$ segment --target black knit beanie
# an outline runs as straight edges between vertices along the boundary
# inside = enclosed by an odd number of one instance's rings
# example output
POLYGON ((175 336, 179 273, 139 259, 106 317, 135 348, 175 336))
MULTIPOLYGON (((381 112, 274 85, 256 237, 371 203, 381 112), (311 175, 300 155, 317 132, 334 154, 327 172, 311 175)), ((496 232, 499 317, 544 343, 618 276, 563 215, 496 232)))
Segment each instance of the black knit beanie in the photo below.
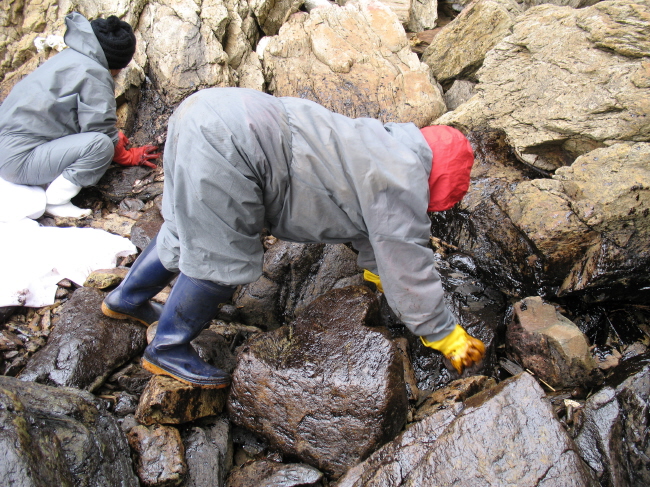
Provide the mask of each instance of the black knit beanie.
POLYGON ((116 15, 112 15, 105 19, 96 19, 90 22, 95 35, 101 46, 108 62, 109 69, 121 69, 127 66, 134 55, 136 43, 136 39, 131 27, 127 22, 121 21, 116 15))

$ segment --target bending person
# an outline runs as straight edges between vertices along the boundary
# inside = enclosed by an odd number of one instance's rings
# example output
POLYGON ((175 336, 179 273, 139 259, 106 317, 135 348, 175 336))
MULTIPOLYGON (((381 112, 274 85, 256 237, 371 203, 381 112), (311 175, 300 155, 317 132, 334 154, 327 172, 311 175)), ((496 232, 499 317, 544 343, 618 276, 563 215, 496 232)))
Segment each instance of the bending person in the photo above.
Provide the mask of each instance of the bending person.
POLYGON ((188 383, 209 387, 226 387, 231 377, 201 360, 189 343, 217 313, 219 304, 230 299, 236 286, 254 281, 262 275, 263 249, 259 235, 265 227, 277 238, 298 242, 352 243, 359 252, 358 262, 382 288, 389 304, 404 324, 427 345, 443 352, 459 371, 483 358, 484 343, 468 335, 444 304, 442 283, 434 265, 434 253, 428 248, 430 221, 427 212, 448 210, 467 193, 474 156, 469 142, 457 129, 441 125, 419 129, 412 123, 383 123, 369 118, 353 119, 334 113, 313 102, 295 98, 279 98, 243 88, 211 88, 196 93, 184 101, 171 116, 165 150, 164 224, 156 238, 138 259, 121 285, 106 297, 102 307, 106 315, 121 318, 132 316, 146 323, 159 320, 156 336, 144 352, 143 366, 150 371, 171 376, 188 383), (149 299, 180 272, 164 307, 153 309, 149 299))
POLYGON ((96 184, 106 171, 112 160, 122 165, 143 165, 157 167, 149 161, 160 156, 153 145, 127 149, 128 139, 116 127, 116 105, 113 79, 131 60, 135 51, 136 40, 130 25, 114 16, 90 22, 78 13, 71 13, 65 17, 67 28, 64 39, 69 48, 55 55, 15 85, 0 107, 0 177, 12 183, 32 186, 49 184, 46 190, 46 212, 54 216, 79 217, 88 215, 91 211, 78 208, 69 202, 82 188, 96 184))

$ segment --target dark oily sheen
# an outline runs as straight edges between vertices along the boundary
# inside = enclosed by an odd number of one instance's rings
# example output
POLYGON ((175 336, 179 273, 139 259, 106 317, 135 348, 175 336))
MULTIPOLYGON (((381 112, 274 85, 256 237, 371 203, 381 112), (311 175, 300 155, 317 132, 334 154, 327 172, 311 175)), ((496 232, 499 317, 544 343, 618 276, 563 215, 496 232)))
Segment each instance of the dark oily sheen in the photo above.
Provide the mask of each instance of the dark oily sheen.
POLYGON ((365 286, 352 286, 332 291, 316 300, 291 324, 270 332, 260 334, 249 341, 240 353, 229 400, 229 409, 233 422, 247 428, 268 440, 270 444, 287 455, 314 466, 335 477, 340 475, 398 433, 405 422, 407 411, 406 390, 403 375, 402 359, 396 346, 383 328, 369 328, 377 321, 379 306, 375 295, 365 286))

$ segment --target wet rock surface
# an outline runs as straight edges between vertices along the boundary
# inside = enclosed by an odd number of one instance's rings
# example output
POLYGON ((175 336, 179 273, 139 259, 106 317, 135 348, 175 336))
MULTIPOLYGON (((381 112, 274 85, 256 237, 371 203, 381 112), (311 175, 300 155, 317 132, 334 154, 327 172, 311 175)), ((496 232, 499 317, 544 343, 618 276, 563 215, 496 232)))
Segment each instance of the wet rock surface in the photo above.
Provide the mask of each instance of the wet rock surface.
POLYGON ((55 388, 7 377, 0 377, 0 420, 2 424, 0 435, 4 457, 0 461, 0 482, 4 485, 23 485, 94 486, 117 485, 137 487, 139 483, 134 473, 127 441, 116 420, 106 409, 105 402, 86 392, 69 388, 55 388))
MULTIPOLYGON (((459 378, 436 352, 421 345, 392 314, 380 292, 380 323, 390 332, 383 335, 398 352, 408 400, 399 411, 408 422, 404 433, 341 478, 355 485, 425 485, 433 479, 464 485, 589 485, 576 451, 602 486, 649 484, 647 356, 650 332, 648 301, 648 88, 648 2, 578 0, 528 1, 442 1, 436 13, 432 2, 385 1, 388 9, 352 2, 343 9, 328 2, 211 2, 161 1, 51 3, 26 0, 10 3, 0 17, 0 101, 19 79, 58 51, 51 48, 36 52, 34 37, 64 33, 63 16, 75 8, 90 18, 114 13, 134 25, 139 44, 134 61, 116 80, 118 124, 135 146, 152 143, 164 148, 168 118, 181 100, 201 87, 229 85, 313 99, 343 114, 425 124, 449 109, 436 123, 450 123, 466 131, 477 155, 468 196, 452 210, 432 215, 432 246, 447 294, 446 299, 466 329, 486 342, 488 353, 484 362, 459 378), (540 295, 583 332, 606 383, 590 387, 554 387, 535 369, 546 398, 526 380, 507 378, 529 368, 523 355, 506 355, 505 336, 515 302, 540 295), (530 415, 532 428, 504 428, 504 421, 522 422, 530 415), (553 435, 540 435, 539 418, 553 435), (553 449, 545 446, 548 439, 559 438, 553 449), (576 443, 566 443, 563 428, 576 443), (540 481, 527 481, 542 470, 540 481), (546 414, 549 401, 556 417, 546 414)), ((1 485, 33 481, 45 485, 138 485, 132 470, 138 465, 141 485, 225 485, 228 480, 250 485, 333 485, 333 474, 316 463, 301 463, 252 430, 232 425, 219 402, 173 386, 160 389, 160 410, 154 400, 141 420, 151 424, 145 433, 135 416, 152 376, 140 366, 140 351, 122 353, 127 338, 94 319, 89 291, 65 281, 60 282, 53 307, 0 309, 0 371, 8 377, 31 371, 50 384, 68 384, 93 391, 103 428, 79 426, 89 415, 75 398, 60 408, 60 393, 81 392, 21 382, 20 387, 44 388, 47 398, 29 401, 12 389, 0 387, 0 437, 8 452, 0 467, 13 476, 1 485), (115 424, 141 439, 133 443, 134 463, 115 424), (158 434, 158 420, 181 425, 158 434)), ((293 245, 268 237, 263 278, 243 288, 194 343, 202 357, 232 372, 248 338, 274 344, 292 320, 308 318, 311 302, 332 290, 363 283, 354 252, 344 245, 293 245)), ((156 169, 112 167, 97 187, 84 189, 72 202, 94 211, 88 219, 41 218, 41 225, 100 228, 129 238, 143 250, 159 229, 164 153, 156 169)), ((337 420, 325 431, 307 414, 301 434, 309 439, 331 435, 340 450, 379 448, 379 442, 340 438, 337 420)), ((335 389, 312 393, 326 411, 342 400, 335 389)), ((127 269, 134 259, 128 256, 116 264, 127 269)), ((154 299, 164 303, 169 288, 154 299)), ((264 373, 276 377, 266 362, 264 373)))
POLYGON ((136 470, 141 483, 148 486, 174 486, 182 483, 187 472, 187 465, 184 458, 184 447, 179 430, 171 426, 157 425, 149 427, 138 425, 130 430, 127 436, 130 445, 136 456, 136 470))
POLYGON ((289 464, 262 460, 245 465, 240 469, 233 471, 229 477, 226 486, 229 487, 246 487, 252 485, 263 487, 281 486, 286 487, 311 486, 320 485, 319 482, 323 476, 321 472, 314 468, 303 464, 289 464))
POLYGON ((226 401, 227 392, 221 389, 205 389, 184 384, 174 379, 164 376, 153 376, 143 391, 136 413, 136 419, 144 425, 161 424, 179 424, 210 416, 215 416, 222 412, 226 401))
POLYGON ((475 395, 456 408, 439 411, 408 429, 392 442, 376 452, 365 462, 353 468, 336 483, 336 487, 364 486, 469 485, 492 485, 496 479, 506 479, 513 484, 524 486, 550 485, 563 486, 597 486, 587 467, 579 457, 576 446, 557 420, 550 405, 544 398, 544 392, 529 374, 525 373, 502 382, 497 386, 475 395))
POLYGON ((226 476, 232 467, 233 457, 233 448, 230 421, 225 417, 214 417, 201 421, 197 421, 181 430, 181 434, 185 451, 185 459, 188 466, 188 474, 186 478, 185 487, 200 487, 208 485, 224 485, 226 476))
POLYGON ((650 409, 650 354, 644 354, 631 359, 622 364, 619 374, 610 378, 608 385, 588 399, 583 410, 584 419, 575 440, 585 460, 596 473, 602 485, 647 485, 650 480, 650 466, 647 461, 650 456, 650 447, 647 441, 649 425, 648 416, 650 409))
POLYGON ((602 379, 590 350, 587 339, 577 326, 559 313, 553 305, 546 303, 539 297, 531 297, 514 304, 513 321, 507 326, 506 341, 509 356, 553 387, 566 388, 574 386, 595 385, 602 379))
POLYGON ((263 273, 262 277, 253 283, 239 287, 232 301, 238 309, 242 321, 247 324, 261 326, 267 329, 272 329, 300 314, 314 299, 330 290, 350 285, 362 284, 362 270, 356 266, 356 254, 348 247, 342 244, 329 245, 317 244, 302 244, 286 242, 271 238, 264 256, 263 273))
POLYGON ((70 301, 63 306, 57 326, 50 335, 47 345, 31 358, 19 375, 20 380, 34 381, 51 385, 71 387, 93 391, 111 374, 113 370, 126 363, 144 350, 145 344, 145 328, 132 320, 114 320, 103 315, 100 309, 105 293, 92 288, 79 288, 74 294, 70 301))
POLYGON ((260 434, 281 451, 336 476, 340 475, 398 432, 406 419, 406 392, 400 355, 384 330, 367 327, 377 322, 379 306, 375 296, 366 287, 350 287, 333 291, 313 302, 302 315, 289 325, 250 339, 240 353, 237 367, 234 373, 228 407, 232 421, 260 434))

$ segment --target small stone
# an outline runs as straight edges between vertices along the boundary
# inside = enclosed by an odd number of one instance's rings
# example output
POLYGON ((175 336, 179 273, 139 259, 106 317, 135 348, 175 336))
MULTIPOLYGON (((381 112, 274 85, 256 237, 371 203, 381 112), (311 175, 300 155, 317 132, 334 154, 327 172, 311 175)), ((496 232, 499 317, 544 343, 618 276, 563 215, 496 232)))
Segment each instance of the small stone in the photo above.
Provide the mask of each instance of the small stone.
POLYGON ((143 424, 148 425, 156 423, 165 424, 181 424, 204 417, 216 415, 222 412, 226 401, 228 389, 209 389, 188 385, 169 377, 156 375, 152 377, 142 394, 136 413, 137 420, 143 424))
POLYGON ((149 427, 139 425, 132 428, 127 435, 128 441, 136 456, 136 472, 143 485, 152 486, 175 486, 181 484, 187 472, 187 466, 184 458, 185 452, 180 433, 176 428, 169 426, 156 425, 149 427))
POLYGON ((128 273, 129 269, 125 268, 114 268, 112 269, 101 269, 91 272, 84 283, 84 287, 92 287, 100 289, 105 289, 117 285, 125 278, 128 273))

